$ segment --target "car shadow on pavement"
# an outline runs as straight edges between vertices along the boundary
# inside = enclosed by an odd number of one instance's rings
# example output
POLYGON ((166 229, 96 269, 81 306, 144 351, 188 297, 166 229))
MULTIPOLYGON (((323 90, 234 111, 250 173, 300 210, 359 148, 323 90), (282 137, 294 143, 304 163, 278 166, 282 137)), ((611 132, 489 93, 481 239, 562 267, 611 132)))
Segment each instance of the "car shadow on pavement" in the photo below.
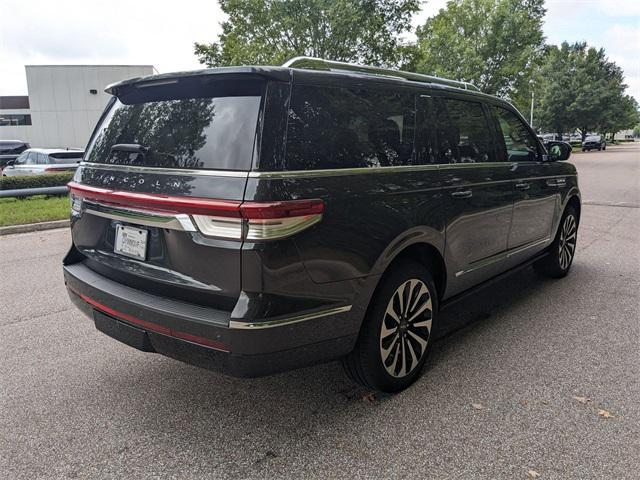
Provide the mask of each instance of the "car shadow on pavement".
MULTIPOLYGON (((120 391, 121 409, 129 413, 122 418, 134 418, 139 427, 151 435, 168 431, 186 441, 199 443, 207 441, 212 449, 217 442, 242 442, 246 436, 263 435, 287 438, 287 443, 301 435, 313 435, 314 429, 324 428, 328 424, 337 426, 346 424, 354 418, 375 414, 375 404, 404 396, 423 397, 426 384, 429 390, 441 388, 432 384, 439 381, 429 377, 429 371, 456 356, 460 348, 487 329, 500 328, 500 323, 510 319, 508 312, 536 292, 545 289, 553 281, 540 278, 530 269, 526 269, 458 303, 442 313, 439 337, 435 343, 425 376, 413 387, 397 396, 377 395, 352 385, 337 362, 307 368, 257 379, 240 379, 228 377, 157 356, 153 362, 143 361, 144 368, 135 373, 114 371, 108 375, 109 385, 100 385, 101 389, 120 391), (146 384, 148 391, 143 394, 135 388, 137 375, 140 385, 146 384)), ((125 361, 120 368, 131 367, 125 361)), ((508 340, 496 338, 497 344, 508 340)))

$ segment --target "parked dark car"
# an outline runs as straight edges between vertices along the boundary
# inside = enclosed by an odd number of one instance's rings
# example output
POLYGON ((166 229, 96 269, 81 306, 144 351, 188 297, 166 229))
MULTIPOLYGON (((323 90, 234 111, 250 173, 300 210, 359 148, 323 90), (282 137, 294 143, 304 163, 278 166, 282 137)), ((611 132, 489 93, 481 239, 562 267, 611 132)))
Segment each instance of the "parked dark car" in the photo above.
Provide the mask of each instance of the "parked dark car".
POLYGON ((582 150, 583 152, 592 150, 596 149, 600 151, 602 150, 606 150, 606 142, 602 136, 598 135, 592 135, 586 137, 584 142, 582 144, 582 150))
POLYGON ((471 85, 438 78, 311 59, 297 59, 282 67, 235 67, 147 77, 119 83, 106 89, 113 97, 90 140, 83 163, 71 184, 73 246, 64 260, 64 277, 71 299, 106 334, 136 348, 238 376, 257 376, 340 358, 351 378, 368 387, 389 392, 405 388, 420 375, 441 309, 501 276, 532 263, 538 271, 556 278, 567 275, 573 259, 581 207, 575 167, 565 161, 571 152, 567 143, 551 142, 549 154, 519 113, 509 103, 481 93, 471 85))
POLYGON ((10 161, 14 160, 26 149, 30 148, 29 144, 20 140, 0 140, 0 171, 2 171, 10 161))

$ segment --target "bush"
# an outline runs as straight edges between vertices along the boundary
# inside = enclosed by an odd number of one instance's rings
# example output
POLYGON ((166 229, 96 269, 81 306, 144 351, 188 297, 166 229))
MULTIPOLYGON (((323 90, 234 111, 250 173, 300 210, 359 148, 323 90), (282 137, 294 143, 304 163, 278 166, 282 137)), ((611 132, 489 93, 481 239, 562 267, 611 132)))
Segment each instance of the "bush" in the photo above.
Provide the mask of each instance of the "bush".
POLYGON ((37 188, 63 186, 72 180, 75 172, 65 172, 62 173, 27 176, 1 177, 0 180, 0 190, 22 189, 31 188, 37 188))

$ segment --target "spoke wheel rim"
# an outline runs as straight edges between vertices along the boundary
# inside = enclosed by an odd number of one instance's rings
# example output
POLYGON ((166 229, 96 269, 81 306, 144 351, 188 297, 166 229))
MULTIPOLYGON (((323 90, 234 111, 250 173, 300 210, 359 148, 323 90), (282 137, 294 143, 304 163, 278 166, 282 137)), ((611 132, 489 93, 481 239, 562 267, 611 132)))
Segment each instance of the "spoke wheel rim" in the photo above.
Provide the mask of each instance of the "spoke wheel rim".
POLYGON ((559 264, 562 270, 567 270, 571 263, 575 252, 577 232, 577 225, 575 217, 570 214, 564 220, 560 233, 560 239, 558 248, 559 264))
POLYGON ((426 351, 430 336, 433 317, 432 301, 431 294, 426 284, 421 279, 409 279, 399 286, 389 300, 384 314, 380 331, 380 354, 383 365, 388 374, 396 378, 405 377, 415 370, 426 351))

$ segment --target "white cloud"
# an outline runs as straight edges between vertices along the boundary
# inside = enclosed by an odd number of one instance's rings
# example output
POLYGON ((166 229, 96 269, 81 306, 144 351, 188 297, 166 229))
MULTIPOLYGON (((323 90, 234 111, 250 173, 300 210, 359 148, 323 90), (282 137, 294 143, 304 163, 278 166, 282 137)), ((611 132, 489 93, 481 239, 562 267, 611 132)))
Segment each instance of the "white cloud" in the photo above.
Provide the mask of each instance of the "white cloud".
POLYGON ((148 0, 111 0, 107 2, 92 0, 1 0, 0 16, 3 20, 0 37, 0 95, 26 94, 24 64, 153 64, 161 72, 201 68, 193 52, 193 42, 213 41, 219 32, 223 15, 216 0, 183 0, 179 3, 148 0))
MULTIPOLYGON (((178 3, 149 0, 111 0, 104 2, 93 0, 0 0, 0 16, 3 20, 0 32, 0 95, 26 94, 24 64, 153 64, 161 72, 201 68, 193 52, 193 43, 213 41, 220 31, 220 23, 224 17, 216 0, 183 0, 178 3)), ((590 45, 605 48, 609 56, 624 68, 631 93, 640 99, 640 38, 640 0, 548 0, 544 31, 550 42, 586 40, 590 45)), ((422 10, 413 20, 413 27, 417 26, 446 6, 446 0, 427 0, 422 2, 422 10)), ((414 35, 407 35, 406 39, 414 39, 414 35)))

